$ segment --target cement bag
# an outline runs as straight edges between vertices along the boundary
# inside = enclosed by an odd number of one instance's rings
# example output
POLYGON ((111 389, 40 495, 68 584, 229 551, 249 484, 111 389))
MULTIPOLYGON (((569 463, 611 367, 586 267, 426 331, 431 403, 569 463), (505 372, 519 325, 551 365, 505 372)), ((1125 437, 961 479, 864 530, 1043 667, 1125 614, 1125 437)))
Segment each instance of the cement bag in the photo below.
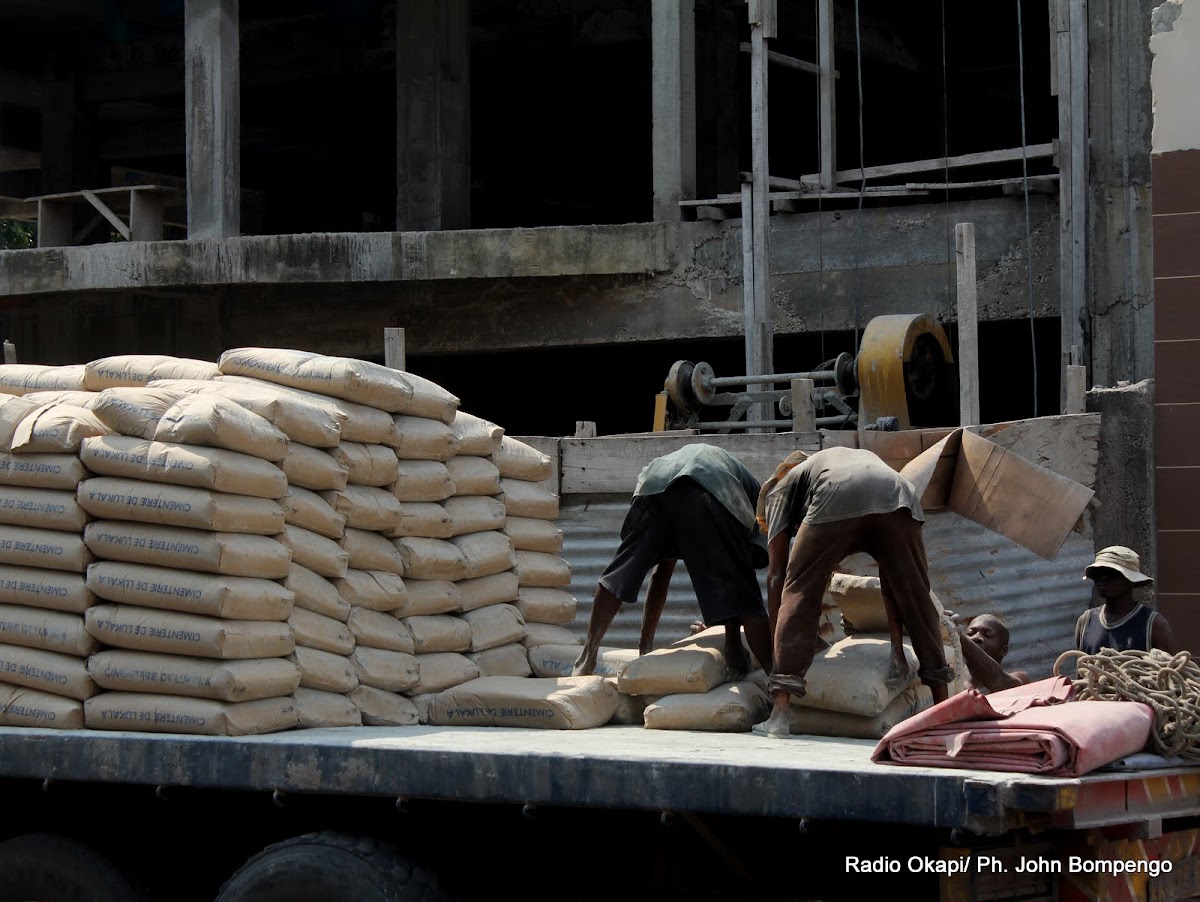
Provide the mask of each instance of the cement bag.
POLYGON ((17 685, 77 700, 83 700, 95 694, 99 690, 87 673, 85 659, 77 656, 10 645, 0 645, 0 683, 17 685))
POLYGON ((71 454, 14 454, 0 451, 0 485, 33 487, 46 489, 73 490, 77 484, 89 475, 78 456, 71 454))
POLYGON ((94 729, 234 736, 267 734, 294 728, 298 723, 295 705, 290 697, 233 702, 150 694, 116 692, 102 694, 84 704, 86 727, 94 729))
POLYGON ((0 523, 51 530, 79 533, 90 518, 87 513, 77 502, 73 492, 58 490, 0 486, 0 523))
POLYGON ((341 545, 349 556, 349 567, 358 570, 376 570, 389 572, 403 577, 404 571, 403 558, 392 543, 383 536, 371 531, 356 529, 347 529, 341 545))
POLYGON ((412 373, 405 373, 413 387, 414 393, 412 401, 406 405, 406 409, 400 412, 436 419, 448 424, 452 423, 456 415, 460 399, 436 383, 412 373))
POLYGON ((519 589, 516 605, 526 622, 553 624, 568 624, 574 621, 577 607, 576 599, 565 591, 553 588, 533 587, 524 587, 519 589))
POLYGON ((933 704, 932 694, 926 686, 919 684, 902 691, 878 716, 870 717, 822 710, 801 705, 793 705, 789 711, 790 733, 798 735, 802 734, 878 740, 899 723, 933 704))
POLYGON ((484 457, 456 456, 444 461, 450 476, 454 483, 456 496, 490 496, 499 494, 499 472, 495 466, 484 457))
POLYGON ((400 502, 389 491, 373 487, 348 484, 344 490, 321 492, 321 497, 337 512, 345 515, 348 528, 378 531, 393 530, 400 521, 402 513, 400 502))
POLYGON ((280 657, 291 653, 294 647, 292 631, 288 623, 221 619, 188 614, 155 610, 126 605, 103 604, 89 609, 85 615, 88 632, 101 642, 113 647, 207 658, 238 659, 280 657))
POLYGON ((282 461, 281 466, 289 484, 315 491, 340 491, 347 486, 348 469, 336 461, 328 452, 296 443, 291 443, 286 458, 282 461))
POLYGON ((108 650, 92 655, 87 662, 88 673, 99 687, 108 690, 157 693, 232 701, 243 701, 275 697, 294 692, 299 685, 300 673, 296 666, 281 658, 218 661, 174 655, 108 650))
POLYGON ((888 633, 889 626, 878 577, 839 573, 834 573, 826 590, 826 601, 835 605, 840 611, 844 619, 843 626, 847 633, 888 633))
POLYGON ((679 693, 704 693, 726 682, 728 671, 724 655, 725 632, 723 627, 715 627, 667 647, 655 650, 629 663, 618 677, 618 690, 624 694, 647 695, 667 695, 679 693))
POLYGON ((316 448, 333 448, 339 443, 346 417, 329 404, 324 405, 263 383, 232 382, 223 379, 215 381, 159 380, 148 384, 152 388, 164 388, 193 394, 223 397, 264 418, 287 436, 289 440, 316 448))
POLYGON ((348 469, 348 484, 380 487, 395 484, 398 474, 398 459, 395 451, 384 445, 372 445, 350 442, 344 442, 327 452, 340 464, 348 469))
POLYGON ((345 693, 357 688, 359 681, 351 660, 347 657, 297 645, 288 661, 296 665, 301 673, 300 687, 332 692, 345 693))
POLYGON ((461 614, 471 629, 470 651, 477 652, 522 641, 526 635, 525 625, 518 610, 510 604, 496 604, 461 614))
POLYGON ((573 677, 554 679, 530 679, 507 677, 486 677, 445 691, 432 703, 429 723, 440 726, 492 726, 555 729, 587 729, 602 726, 610 720, 616 710, 617 692, 611 682, 599 677, 573 677))
POLYGON ((455 533, 451 518, 442 505, 435 502, 400 502, 401 516, 398 524, 385 534, 391 538, 400 538, 408 536, 443 539, 452 537, 455 533))
POLYGON ((428 460, 410 460, 400 459, 398 463, 398 478, 392 490, 394 495, 402 502, 438 502, 454 495, 455 488, 445 464, 438 461, 428 460))
POLYGON ((95 558, 78 535, 64 532, 0 525, 0 564, 82 573, 95 558))
POLYGON ((89 437, 111 434, 111 430, 90 411, 68 405, 49 405, 35 411, 20 421, 13 430, 11 443, 7 450, 23 454, 64 452, 77 454, 83 440, 89 437))
POLYGON ((527 444, 508 436, 504 436, 499 449, 490 456, 499 471, 499 475, 503 477, 534 482, 538 482, 549 479, 555 475, 552 458, 527 444))
POLYGON ((491 422, 459 410, 451 425, 459 442, 459 455, 486 456, 490 455, 499 448, 504 432, 503 428, 491 422))
POLYGON ((497 499, 488 497, 473 497, 467 496, 447 498, 441 505, 450 519, 451 535, 456 536, 492 530, 502 530, 505 526, 506 517, 503 503, 497 499))
MULTIPOLYGON (((528 650, 529 661, 535 677, 553 677, 570 676, 574 665, 581 652, 580 644, 555 645, 544 644, 528 650)), ((615 677, 620 675, 628 664, 639 657, 637 649, 627 649, 600 647, 598 651, 594 675, 615 677)))
POLYGON ((537 623, 526 623, 526 637, 523 643, 530 650, 543 645, 581 645, 580 640, 569 630, 561 626, 537 623))
POLYGON ((20 605, 69 613, 81 613, 95 603, 96 596, 87 587, 84 577, 80 574, 23 567, 0 566, 0 603, 20 605))
POLYGON ((464 570, 461 578, 468 579, 486 576, 513 569, 515 561, 511 541, 500 531, 486 531, 455 537, 449 540, 462 554, 464 561, 464 570))
POLYGON ((412 639, 415 654, 424 654, 440 652, 464 652, 470 650, 472 635, 470 624, 462 618, 451 615, 405 616, 401 621, 407 629, 412 639))
POLYGON ((559 497, 552 491, 537 483, 502 477, 500 481, 503 502, 509 517, 522 517, 552 520, 559 516, 559 497))
POLYGON ((0 726, 66 729, 81 729, 84 723, 82 702, 31 689, 0 682, 0 726))
POLYGON ((349 655, 355 647, 355 638, 346 625, 340 621, 302 608, 295 608, 288 620, 293 632, 295 644, 341 655, 349 655))
POLYGON ((879 716, 899 693, 913 685, 917 679, 918 662, 912 650, 905 646, 905 654, 910 672, 901 684, 890 687, 886 684, 892 646, 886 637, 855 635, 839 641, 827 649, 818 652, 806 676, 807 691, 803 697, 793 699, 807 707, 871 717, 879 716))
POLYGON ((52 366, 28 364, 0 364, 0 393, 17 396, 38 391, 84 391, 85 365, 52 366))
POLYGON ((395 427, 390 414, 374 407, 363 405, 317 393, 287 387, 240 376, 222 376, 219 381, 252 386, 267 389, 318 405, 337 414, 342 419, 341 440, 371 444, 393 444, 395 427))
POLYGON ((446 462, 458 454, 459 441, 452 428, 437 420, 411 416, 397 416, 393 418, 395 429, 395 437, 393 445, 400 460, 425 460, 446 462))
POLYGON ((314 492, 295 485, 287 487, 287 495, 280 500, 285 516, 285 522, 308 530, 333 540, 340 540, 345 536, 346 515, 337 512, 322 498, 314 492))
POLYGON ((405 693, 410 696, 435 693, 480 677, 478 667, 464 655, 456 653, 432 653, 415 655, 419 666, 420 678, 417 684, 405 693))
POLYGON ((330 578, 340 578, 345 576, 348 568, 349 555, 334 541, 297 526, 285 525, 279 536, 280 543, 291 552, 291 560, 322 576, 330 578))
POLYGON ((455 581, 466 577, 466 561, 458 547, 446 540, 418 537, 405 537, 392 540, 404 561, 404 571, 408 577, 418 579, 448 580, 455 581))
POLYGON ((453 612, 461 609, 461 591, 455 583, 445 580, 410 579, 405 582, 407 590, 407 603, 403 608, 395 613, 399 616, 421 616, 453 612))
POLYGON ((461 596, 460 610, 466 612, 489 606, 513 601, 517 598, 518 588, 516 575, 511 570, 500 573, 471 579, 461 580, 457 583, 461 596))
POLYGON ((503 529, 511 540, 516 551, 535 551, 559 555, 561 554, 563 543, 563 532, 553 522, 548 520, 508 516, 503 529))
POLYGON ((417 707, 411 700, 403 696, 369 686, 361 686, 347 696, 361 711, 363 724, 369 726, 404 726, 415 725, 419 722, 417 707))
POLYGON ((227 619, 254 620, 281 622, 291 615, 294 595, 286 587, 272 580, 210 574, 153 566, 103 561, 90 565, 87 575, 87 587, 98 597, 112 602, 227 619))
POLYGON ((40 405, 59 404, 66 404, 91 410, 100 397, 100 392, 64 390, 30 392, 21 396, 26 400, 40 405))
POLYGON ((571 567, 562 557, 542 552, 520 551, 514 553, 515 561, 514 567, 521 587, 561 587, 569 585, 571 581, 571 567))
POLYGON ((344 622, 348 619, 351 609, 350 604, 343 599, 338 590, 332 583, 305 567, 294 563, 290 567, 287 577, 282 584, 283 588, 293 593, 295 606, 344 622))
POLYGON ((387 612, 405 609, 409 600, 405 581, 395 574, 384 571, 365 571, 348 569, 344 578, 335 581, 334 586, 350 606, 356 606, 375 611, 387 612))
POLYGON ((362 726, 363 719, 357 706, 346 695, 298 687, 291 695, 296 708, 300 728, 318 728, 362 726))
POLYGON ((770 697, 762 686, 750 679, 738 682, 727 683, 700 694, 690 693, 663 696, 645 708, 643 714, 643 725, 649 729, 709 731, 714 732, 749 732, 754 725, 766 719, 771 707, 770 697))
POLYGON ((476 664, 482 677, 501 676, 527 678, 533 674, 529 663, 527 650, 518 643, 500 646, 468 654, 467 657, 476 664))
POLYGON ((161 417, 178 401, 187 397, 186 393, 155 388, 111 388, 100 392, 88 408, 116 434, 149 440, 153 439, 161 417))
POLYGON ((226 399, 214 396, 186 396, 163 414, 154 435, 155 440, 222 448, 239 452, 270 461, 282 461, 288 456, 289 442, 285 434, 263 418, 226 399))
POLYGON ((407 628, 403 622, 391 615, 362 608, 354 607, 348 619, 347 625, 353 635, 356 645, 414 654, 415 649, 414 642, 407 628))
POLYGON ((438 694, 437 692, 430 692, 414 695, 410 695, 409 697, 417 711, 418 723, 424 725, 429 724, 429 715, 432 705, 438 694))
POLYGON ((610 720, 608 725, 644 726, 644 712, 646 707, 658 699, 654 696, 632 696, 619 694, 616 712, 610 720))
POLYGON ((414 655, 388 650, 363 647, 356 648, 350 658, 351 663, 358 677, 360 684, 394 692, 410 689, 416 685, 419 679, 419 663, 414 655))
POLYGON ((22 422, 34 415, 41 410, 55 406, 42 404, 25 398, 8 395, 0 395, 0 450, 7 451, 11 450, 15 434, 22 422))
POLYGON ((112 435, 85 439, 80 450, 80 460, 95 474, 272 499, 282 499, 288 490, 286 477, 279 467, 261 459, 229 450, 149 441, 132 437, 112 435))
POLYGON ((146 386, 149 382, 160 379, 210 380, 220 375, 217 365, 209 361, 160 355, 118 355, 98 359, 84 365, 83 387, 90 391, 101 391, 109 388, 146 386))
POLYGON ((262 536, 243 535, 111 521, 96 521, 85 527, 83 540, 90 551, 100 558, 211 573, 276 579, 286 577, 292 553, 276 540, 262 536))
POLYGON ((76 492, 80 506, 89 513, 101 519, 120 520, 222 532, 267 536, 279 534, 285 528, 283 510, 275 500, 112 477, 96 477, 82 482, 76 492))
POLYGON ((0 605, 0 643, 21 646, 83 657, 96 651, 101 647, 87 632, 84 626, 84 618, 80 615, 12 605, 0 605))

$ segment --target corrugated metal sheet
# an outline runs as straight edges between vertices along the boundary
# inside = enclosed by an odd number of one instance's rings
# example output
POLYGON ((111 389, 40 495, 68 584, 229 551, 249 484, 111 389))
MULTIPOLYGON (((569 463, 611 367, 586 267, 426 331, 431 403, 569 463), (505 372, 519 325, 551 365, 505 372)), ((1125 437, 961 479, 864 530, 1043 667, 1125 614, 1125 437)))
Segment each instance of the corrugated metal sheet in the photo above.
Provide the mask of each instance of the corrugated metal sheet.
MULTIPOLYGON (((947 608, 970 618, 989 611, 1003 618, 1011 630, 1010 653, 1004 664, 1010 669, 1027 669, 1035 679, 1049 674, 1057 654, 1072 647, 1075 620, 1090 601, 1090 584, 1082 579, 1083 570, 1092 560, 1092 538, 1073 533, 1055 561, 1046 561, 985 528, 951 513, 929 513, 924 531, 932 587, 947 608)), ((579 600, 579 611, 572 627, 582 640, 588 623, 596 581, 618 547, 620 529, 630 503, 629 495, 563 496, 559 526, 564 530, 564 557, 572 566, 571 592, 579 600)), ((657 646, 688 635, 688 625, 700 615, 686 570, 681 563, 671 582, 667 604, 657 632, 657 646)), ((621 611, 604 639, 606 645, 635 648, 640 634, 641 605, 621 611)), ((842 568, 852 572, 875 573, 874 561, 861 555, 848 559, 842 568)), ((759 573, 765 599, 765 570, 759 573)))

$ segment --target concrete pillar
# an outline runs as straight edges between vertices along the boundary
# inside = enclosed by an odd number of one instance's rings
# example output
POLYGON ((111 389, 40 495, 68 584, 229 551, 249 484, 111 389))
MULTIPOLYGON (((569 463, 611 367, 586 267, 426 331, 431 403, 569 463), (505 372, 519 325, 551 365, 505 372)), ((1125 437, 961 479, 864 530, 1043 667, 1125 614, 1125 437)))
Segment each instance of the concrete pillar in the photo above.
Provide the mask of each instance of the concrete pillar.
POLYGON ((469 0, 397 0, 397 198, 396 229, 402 231, 461 229, 470 227, 470 167, 469 0))
POLYGON ((240 234, 240 109, 239 0, 185 0, 185 85, 188 234, 190 239, 235 237, 240 234))
POLYGON ((655 221, 680 220, 679 200, 695 197, 696 175, 695 21, 695 0, 651 0, 652 94, 653 214, 655 221))
POLYGON ((721 193, 737 193, 740 189, 738 156, 739 88, 740 55, 739 42, 740 10, 720 0, 696 0, 696 57, 706 62, 696 70, 696 197, 713 197, 721 193))
POLYGON ((75 94, 73 78, 47 81, 42 87, 43 99, 41 114, 41 194, 52 194, 73 191, 85 186, 79 185, 75 170, 75 147, 76 141, 75 118, 75 94))

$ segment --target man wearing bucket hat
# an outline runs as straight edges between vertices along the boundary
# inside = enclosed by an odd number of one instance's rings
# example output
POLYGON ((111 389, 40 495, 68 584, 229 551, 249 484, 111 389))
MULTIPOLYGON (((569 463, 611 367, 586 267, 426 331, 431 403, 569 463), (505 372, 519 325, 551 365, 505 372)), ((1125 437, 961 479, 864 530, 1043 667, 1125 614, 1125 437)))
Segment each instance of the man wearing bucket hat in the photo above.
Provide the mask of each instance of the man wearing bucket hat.
POLYGON ((1098 552, 1093 563, 1085 569, 1084 579, 1094 580, 1096 592, 1104 602, 1102 606, 1088 609, 1078 619, 1075 632, 1076 647, 1089 654, 1095 654, 1102 648, 1111 648, 1119 651, 1159 649, 1171 653, 1175 652, 1173 632, 1166 618, 1146 605, 1135 601, 1133 595, 1133 588, 1151 585, 1154 580, 1141 572, 1139 556, 1133 550, 1123 546, 1110 546, 1098 552))

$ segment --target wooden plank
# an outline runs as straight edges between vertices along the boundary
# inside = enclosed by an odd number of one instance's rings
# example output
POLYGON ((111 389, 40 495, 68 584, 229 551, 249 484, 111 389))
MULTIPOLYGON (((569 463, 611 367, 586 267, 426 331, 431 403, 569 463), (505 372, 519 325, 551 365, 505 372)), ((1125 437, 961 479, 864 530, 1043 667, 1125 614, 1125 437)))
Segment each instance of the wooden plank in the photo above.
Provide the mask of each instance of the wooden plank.
POLYGON ((660 433, 666 431, 666 418, 668 398, 667 392, 664 391, 656 393, 655 397, 652 431, 660 433))
POLYGON ((832 190, 835 186, 836 156, 836 118, 834 54, 835 41, 834 32, 833 0, 818 0, 818 44, 820 64, 819 71, 819 89, 820 121, 819 132, 821 165, 820 184, 823 190, 832 190))
POLYGON ((1086 409, 1086 366, 1068 365, 1066 369, 1066 382, 1067 388, 1065 414, 1084 414, 1086 409))
POLYGON ((722 221, 734 218, 730 211, 719 205, 685 201, 680 204, 694 207, 697 220, 722 221))
POLYGON ((78 191, 41 195, 25 198, 29 202, 35 202, 43 200, 77 203, 89 202, 85 195, 89 193, 98 197, 107 198, 111 196, 114 200, 125 200, 126 196, 133 192, 144 192, 168 194, 175 193, 175 189, 159 185, 135 185, 89 189, 85 191, 78 191))
POLYGON ((3 361, 5 365, 18 363, 16 347, 14 343, 8 340, 4 340, 3 345, 3 361))
POLYGON ((793 423, 792 431, 798 433, 810 433, 816 431, 815 421, 816 417, 813 396, 815 382, 811 379, 804 378, 791 381, 791 398, 793 423))
POLYGON ((574 436, 576 438, 593 438, 597 437, 597 425, 595 421, 576 421, 574 436))
POLYGON ((755 279, 753 186, 748 180, 744 180, 741 187, 742 243, 743 264, 742 315, 744 342, 744 360, 747 374, 751 374, 755 353, 754 330, 755 326, 754 303, 755 292, 754 283, 755 279))
MULTIPOLYGON (((819 74, 821 70, 819 65, 770 50, 767 55, 768 61, 785 67, 802 71, 812 74, 819 74)), ((748 54, 753 51, 749 42, 742 42, 738 45, 740 51, 748 54)))
POLYGON ((405 329, 397 327, 385 327, 384 334, 385 366, 402 371, 406 370, 406 352, 405 329))
POLYGON ((165 197, 159 193, 134 191, 130 193, 129 240, 138 241, 155 241, 162 240, 165 208, 165 197))
MULTIPOLYGON (((916 190, 960 190, 987 187, 1007 187, 1011 186, 1021 188, 1025 180, 1020 177, 1009 177, 968 181, 946 182, 906 182, 903 187, 916 190)), ((1035 185, 1041 190, 1048 189, 1051 183, 1056 183, 1059 179, 1058 173, 1046 175, 1031 177, 1029 181, 1032 194, 1035 185)))
MULTIPOLYGON (((889 177, 907 174, 934 171, 941 169, 981 165, 992 163, 1020 161, 1022 157, 1022 147, 1013 148, 907 162, 868 167, 863 170, 856 169, 837 171, 835 180, 839 183, 857 181, 864 177, 868 179, 889 177)), ((1053 156, 1054 148, 1052 142, 1027 146, 1025 155, 1028 160, 1053 156)), ((820 173, 803 175, 801 180, 819 184, 820 173)))
MULTIPOLYGON (((1068 302, 1062 302, 1060 316, 1064 331, 1062 348, 1067 351, 1073 344, 1083 348, 1083 359, 1069 361, 1087 366, 1090 356, 1083 320, 1088 307, 1087 262, 1089 147, 1088 95, 1088 20, 1085 0, 1068 0, 1070 7, 1070 138, 1072 178, 1071 183, 1071 230, 1069 268, 1071 275, 1071 292, 1068 302)), ((1068 266, 1066 259, 1059 265, 1068 266)))
POLYGON ((978 322, 975 232, 973 223, 957 223, 955 227, 956 253, 958 340, 958 364, 960 399, 960 426, 975 425, 980 422, 978 322))
MULTIPOLYGON (((751 148, 753 189, 751 199, 753 208, 752 235, 752 251, 754 259, 752 353, 747 362, 747 375, 773 373, 773 335, 770 284, 769 217, 770 213, 769 186, 769 82, 766 58, 769 40, 775 33, 775 0, 757 0, 750 4, 752 57, 751 64, 751 148)), ((751 421, 772 419, 769 404, 755 403, 747 411, 746 418, 751 421)), ((747 386, 748 392, 768 389, 768 385, 752 384, 747 386)), ((768 431, 763 427, 753 427, 750 432, 768 431)))
MULTIPOLYGON (((815 191, 770 191, 770 200, 773 205, 781 207, 792 202, 803 201, 834 200, 856 200, 860 195, 866 198, 885 198, 907 196, 928 196, 929 190, 911 190, 901 186, 870 188, 864 191, 853 190, 815 191)), ((705 207, 732 206, 741 204, 741 196, 737 194, 721 194, 715 198, 688 200, 681 201, 679 206, 705 207)), ((941 189, 940 185, 934 187, 941 189)))

